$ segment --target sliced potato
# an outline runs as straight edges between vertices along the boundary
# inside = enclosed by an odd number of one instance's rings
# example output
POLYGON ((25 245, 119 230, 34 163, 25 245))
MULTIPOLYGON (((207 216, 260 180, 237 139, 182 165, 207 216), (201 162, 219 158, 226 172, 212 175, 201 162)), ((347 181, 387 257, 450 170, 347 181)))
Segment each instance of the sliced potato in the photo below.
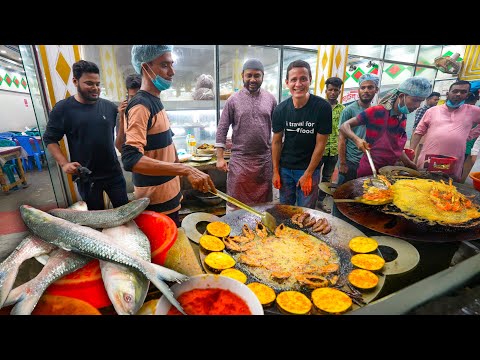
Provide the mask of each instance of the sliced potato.
POLYGON ((136 314, 137 315, 155 315, 156 309, 159 299, 154 299, 146 302, 141 307, 136 314))
POLYGON ((329 314, 340 314, 348 310, 352 305, 352 299, 348 295, 341 291, 336 289, 330 288, 319 288, 314 290, 311 294, 312 301, 316 309, 325 312, 329 314))
POLYGON ((274 290, 270 287, 261 283, 257 282, 252 282, 247 285, 255 294, 264 308, 272 305, 276 298, 276 294, 274 290))
POLYGON ((244 284, 245 284, 247 280, 247 276, 242 272, 239 270, 233 268, 229 268, 229 269, 222 270, 220 273, 220 275, 232 278, 244 284))
POLYGON ((205 257, 204 261, 207 268, 211 271, 215 273, 219 273, 223 270, 233 267, 236 263, 234 259, 229 255, 225 253, 221 252, 211 252, 205 257))
POLYGON ((223 222, 218 221, 216 222, 212 222, 207 225, 206 228, 208 234, 221 238, 227 237, 230 233, 231 229, 229 225, 223 222))
POLYGON ((349 243, 349 246, 351 250, 357 253, 368 253, 373 251, 377 249, 378 248, 378 244, 376 240, 368 237, 359 236, 351 239, 349 243))
POLYGON ((368 270, 360 269, 353 269, 348 276, 348 281, 354 286, 360 289, 365 290, 372 289, 376 287, 378 283, 379 279, 377 275, 372 272, 368 270))
POLYGON ((377 271, 383 268, 385 264, 385 260, 381 257, 375 254, 357 254, 351 257, 351 261, 353 265, 361 269, 373 271, 377 271))
POLYGON ((309 298, 302 293, 297 291, 284 291, 277 295, 276 301, 277 305, 281 311, 287 314, 304 315, 309 314, 312 308, 312 303, 309 298))
POLYGON ((222 240, 217 237, 210 235, 202 235, 199 241, 199 246, 202 251, 206 254, 210 253, 211 252, 222 251, 225 249, 225 245, 222 240))

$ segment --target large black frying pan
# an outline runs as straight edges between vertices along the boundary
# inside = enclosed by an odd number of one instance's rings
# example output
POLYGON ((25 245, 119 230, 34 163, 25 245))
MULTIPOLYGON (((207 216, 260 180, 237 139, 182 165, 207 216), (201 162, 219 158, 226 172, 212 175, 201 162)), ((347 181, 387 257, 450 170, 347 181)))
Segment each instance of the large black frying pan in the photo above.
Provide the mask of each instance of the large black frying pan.
MULTIPOLYGON (((349 219, 372 230, 388 235, 405 239, 429 242, 447 242, 473 240, 480 239, 480 227, 479 225, 462 228, 443 225, 430 225, 424 222, 416 222, 398 215, 384 213, 382 210, 385 206, 374 206, 350 202, 344 203, 336 203, 338 210, 349 219)), ((338 187, 333 194, 334 199, 351 199, 363 195, 363 181, 369 177, 363 177, 346 182, 338 187)), ((480 201, 477 190, 465 185, 454 183, 458 191, 465 195, 476 195, 472 200, 475 204, 480 205, 480 201)))
MULTIPOLYGON (((343 220, 326 213, 317 210, 295 206, 275 204, 261 204, 252 207, 256 210, 260 212, 266 211, 275 217, 277 224, 283 223, 287 226, 296 229, 300 228, 291 222, 291 216, 299 212, 307 212, 312 216, 318 218, 326 218, 332 227, 332 231, 325 235, 312 232, 311 228, 301 230, 311 235, 324 241, 333 247, 337 251, 341 262, 339 278, 339 283, 346 283, 348 274, 353 268, 351 261, 352 253, 347 245, 354 236, 367 236, 354 226, 343 220)), ((241 235, 243 224, 247 224, 251 229, 255 229, 256 224, 261 218, 243 210, 236 210, 222 217, 221 221, 228 223, 231 226, 231 235, 241 235)), ((379 283, 372 291, 366 292, 362 296, 365 303, 371 302, 379 293, 383 286, 385 280, 384 276, 379 275, 379 283)), ((256 279, 243 268, 238 268, 248 274, 249 282, 256 281, 262 280, 256 279)))

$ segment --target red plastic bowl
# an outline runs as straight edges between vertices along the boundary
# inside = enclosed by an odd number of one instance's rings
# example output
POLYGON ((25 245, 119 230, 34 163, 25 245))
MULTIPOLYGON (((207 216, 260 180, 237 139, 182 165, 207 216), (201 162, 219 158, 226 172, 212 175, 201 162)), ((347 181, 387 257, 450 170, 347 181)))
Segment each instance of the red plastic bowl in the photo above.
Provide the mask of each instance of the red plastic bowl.
POLYGON ((50 285, 47 289, 45 293, 53 295, 67 296, 85 301, 89 303, 97 309, 111 305, 111 302, 105 289, 98 260, 92 260, 87 265, 63 277, 50 285))
POLYGON ((479 191, 480 191, 480 172, 473 172, 469 174, 469 176, 473 181, 474 188, 479 191))
POLYGON ((171 218, 164 214, 153 211, 144 211, 137 217, 134 220, 139 228, 145 233, 150 242, 151 248, 151 254, 152 262, 160 265, 164 264, 168 251, 173 245, 177 238, 178 230, 175 223, 171 218))

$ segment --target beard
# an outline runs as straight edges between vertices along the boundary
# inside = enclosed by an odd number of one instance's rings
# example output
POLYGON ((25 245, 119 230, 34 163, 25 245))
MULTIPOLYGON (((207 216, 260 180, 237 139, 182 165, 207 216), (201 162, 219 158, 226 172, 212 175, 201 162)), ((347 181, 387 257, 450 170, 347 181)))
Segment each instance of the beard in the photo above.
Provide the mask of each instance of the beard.
POLYGON ((259 90, 262 84, 262 82, 260 82, 252 83, 249 81, 244 81, 244 86, 247 90, 251 92, 255 92, 259 90), (254 86, 254 87, 253 91, 250 86, 251 83, 254 86))
POLYGON ((92 97, 89 93, 89 92, 81 90, 80 86, 77 86, 77 92, 83 99, 87 101, 91 101, 95 102, 100 98, 98 97, 92 97))
POLYGON ((364 97, 360 96, 359 95, 359 100, 364 104, 368 104, 372 102, 372 101, 375 96, 375 95, 371 97, 362 96, 364 97))

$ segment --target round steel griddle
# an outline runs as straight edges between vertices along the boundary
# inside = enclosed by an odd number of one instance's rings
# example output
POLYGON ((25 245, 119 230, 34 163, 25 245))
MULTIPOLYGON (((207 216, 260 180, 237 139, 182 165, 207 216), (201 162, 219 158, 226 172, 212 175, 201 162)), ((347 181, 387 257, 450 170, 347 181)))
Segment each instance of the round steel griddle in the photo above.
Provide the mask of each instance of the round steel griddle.
MULTIPOLYGON (((374 231, 384 234, 409 240, 423 241, 428 242, 448 242, 480 239, 480 226, 464 229, 438 225, 429 225, 426 223, 419 223, 405 218, 399 215, 387 214, 381 211, 383 206, 374 206, 358 203, 335 203, 339 211, 345 216, 351 220, 374 231)), ((349 181, 339 186, 333 194, 334 199, 351 199, 363 195, 363 182, 368 176, 349 181)), ((478 192, 474 189, 464 185, 455 183, 458 191, 467 196, 473 195, 478 195, 478 192)), ((475 196, 471 201, 480 206, 480 200, 478 196, 475 196)))
MULTIPOLYGON (((341 265, 339 275, 339 282, 348 282, 347 278, 348 274, 353 268, 351 261, 352 253, 348 246, 349 241, 355 236, 367 236, 357 228, 343 220, 326 213, 313 209, 295 206, 275 204, 261 204, 252 207, 260 212, 266 211, 273 215, 277 221, 277 225, 283 223, 287 226, 295 229, 299 229, 315 237, 324 241, 333 247, 337 252, 340 258, 341 265), (311 231, 311 228, 305 228, 301 229, 290 220, 291 216, 299 212, 307 212, 312 216, 319 218, 326 218, 332 227, 332 231, 325 235, 319 234, 311 231)), ((236 210, 222 217, 221 220, 231 226, 231 235, 241 235, 243 224, 247 224, 253 230, 260 218, 244 210, 236 210)), ((385 281, 385 276, 381 273, 377 274, 379 278, 379 283, 373 290, 369 291, 363 292, 363 300, 367 303, 372 302, 380 292, 385 281)), ((247 274, 249 280, 246 282, 259 281, 249 274, 247 274)))

